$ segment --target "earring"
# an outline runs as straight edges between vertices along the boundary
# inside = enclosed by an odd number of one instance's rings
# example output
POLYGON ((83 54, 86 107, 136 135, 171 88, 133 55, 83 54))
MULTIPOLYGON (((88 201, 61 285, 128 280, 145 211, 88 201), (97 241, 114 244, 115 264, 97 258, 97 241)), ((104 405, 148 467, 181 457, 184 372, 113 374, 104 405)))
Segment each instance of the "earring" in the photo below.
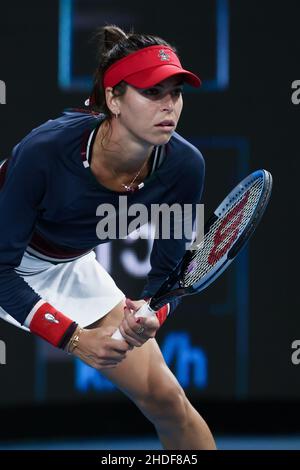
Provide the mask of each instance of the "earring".
POLYGON ((116 119, 118 119, 119 113, 115 113, 114 115, 116 119))

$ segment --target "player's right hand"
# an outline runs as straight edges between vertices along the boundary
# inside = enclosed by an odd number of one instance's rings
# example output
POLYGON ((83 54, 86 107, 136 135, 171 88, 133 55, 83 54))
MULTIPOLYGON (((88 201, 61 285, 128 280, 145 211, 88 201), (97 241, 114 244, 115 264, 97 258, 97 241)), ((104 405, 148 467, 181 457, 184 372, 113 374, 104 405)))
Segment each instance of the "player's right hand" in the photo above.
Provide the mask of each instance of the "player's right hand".
POLYGON ((116 328, 114 327, 98 327, 100 328, 87 329, 83 329, 80 334, 78 345, 74 350, 72 354, 78 357, 87 364, 96 369, 100 370, 117 367, 126 357, 127 352, 133 348, 124 340, 116 340, 111 338, 116 328))

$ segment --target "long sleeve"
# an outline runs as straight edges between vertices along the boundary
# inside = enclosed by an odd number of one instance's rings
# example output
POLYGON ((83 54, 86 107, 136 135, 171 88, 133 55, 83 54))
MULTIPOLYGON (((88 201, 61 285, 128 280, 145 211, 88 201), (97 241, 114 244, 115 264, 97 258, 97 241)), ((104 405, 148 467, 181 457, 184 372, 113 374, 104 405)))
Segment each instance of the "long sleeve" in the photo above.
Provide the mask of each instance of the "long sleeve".
POLYGON ((13 155, 9 161, 6 177, 0 193, 0 306, 9 314, 22 324, 34 305, 40 300, 40 296, 16 273, 15 269, 20 263, 24 252, 30 240, 40 208, 45 186, 45 175, 43 169, 43 158, 41 147, 26 142, 26 139, 14 149, 13 155))
MULTIPOLYGON (((143 298, 151 297, 155 293, 175 267, 181 260, 185 253, 187 246, 190 240, 183 235, 181 239, 175 239, 173 232, 170 239, 163 239, 159 238, 155 239, 151 253, 150 258, 151 269, 148 275, 148 279, 142 294, 143 298)), ((176 203, 183 208, 185 204, 190 204, 192 208, 192 220, 194 224, 196 213, 196 205, 200 203, 204 184, 205 167, 204 160, 200 152, 194 152, 191 159, 186 159, 180 173, 179 179, 175 181, 174 187, 169 189, 172 195, 171 204, 176 203)), ((176 299, 170 304, 170 310, 172 313, 180 301, 176 299)), ((182 218, 182 229, 186 220, 182 218)))

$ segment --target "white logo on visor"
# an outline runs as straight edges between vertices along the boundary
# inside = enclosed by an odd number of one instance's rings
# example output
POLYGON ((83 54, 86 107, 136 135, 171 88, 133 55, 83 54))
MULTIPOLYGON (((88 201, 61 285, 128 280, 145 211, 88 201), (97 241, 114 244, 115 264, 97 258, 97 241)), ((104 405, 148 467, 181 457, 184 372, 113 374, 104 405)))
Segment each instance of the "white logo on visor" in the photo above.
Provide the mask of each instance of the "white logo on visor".
POLYGON ((60 322, 53 316, 55 315, 49 314, 51 313, 46 313, 44 316, 47 321, 58 324, 60 322))
POLYGON ((168 61, 170 60, 170 56, 165 50, 161 49, 160 51, 159 49, 159 57, 161 60, 162 61, 168 61))

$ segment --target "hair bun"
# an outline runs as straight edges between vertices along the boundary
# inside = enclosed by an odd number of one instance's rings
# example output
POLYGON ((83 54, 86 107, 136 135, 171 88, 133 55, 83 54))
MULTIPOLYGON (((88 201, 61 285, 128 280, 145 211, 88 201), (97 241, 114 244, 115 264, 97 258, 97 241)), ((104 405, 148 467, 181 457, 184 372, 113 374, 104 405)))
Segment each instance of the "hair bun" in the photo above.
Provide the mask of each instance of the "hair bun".
POLYGON ((127 34, 120 28, 118 26, 114 25, 108 25, 110 26, 105 26, 102 28, 103 34, 103 45, 105 50, 107 51, 111 49, 117 43, 128 38, 127 34))

